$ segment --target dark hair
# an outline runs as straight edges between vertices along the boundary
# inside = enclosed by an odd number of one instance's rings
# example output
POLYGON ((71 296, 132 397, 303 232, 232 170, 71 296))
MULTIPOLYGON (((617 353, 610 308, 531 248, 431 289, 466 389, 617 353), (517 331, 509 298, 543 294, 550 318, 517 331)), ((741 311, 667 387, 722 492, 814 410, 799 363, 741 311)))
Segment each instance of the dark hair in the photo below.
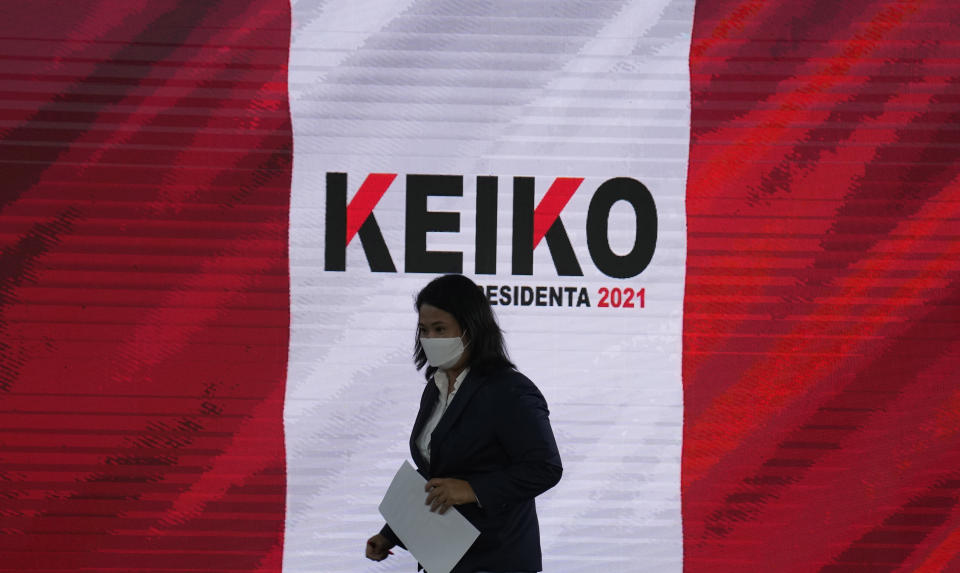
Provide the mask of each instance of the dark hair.
MULTIPOLYGON (((438 277, 429 282, 418 294, 415 301, 415 309, 419 312, 422 305, 427 304, 452 314, 461 329, 466 332, 469 342, 469 368, 479 374, 484 374, 505 368, 515 368, 508 355, 502 333, 487 299, 478 285, 463 275, 451 274, 438 277)), ((413 358, 418 370, 427 365, 427 359, 420 343, 419 334, 415 338, 413 358)), ((428 365, 424 376, 429 380, 437 369, 428 365)))

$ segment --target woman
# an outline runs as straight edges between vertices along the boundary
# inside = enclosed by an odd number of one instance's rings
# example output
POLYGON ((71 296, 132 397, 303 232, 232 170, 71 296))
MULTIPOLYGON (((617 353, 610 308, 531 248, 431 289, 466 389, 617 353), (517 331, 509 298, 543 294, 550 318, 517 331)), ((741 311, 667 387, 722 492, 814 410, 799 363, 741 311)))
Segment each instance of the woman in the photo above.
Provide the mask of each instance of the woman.
MULTIPOLYGON (((506 352, 502 334, 488 302, 477 285, 461 274, 437 277, 419 292, 415 304, 419 319, 413 359, 418 369, 425 367, 427 382, 410 438, 411 453, 419 471, 427 480, 425 501, 432 511, 443 513, 454 505, 481 533, 452 572, 533 572, 542 570, 539 531, 534 498, 557 483, 563 470, 549 420, 547 404, 535 385, 515 369, 506 352)), ((387 525, 367 541, 366 556, 377 561, 385 559, 400 541, 387 525)))

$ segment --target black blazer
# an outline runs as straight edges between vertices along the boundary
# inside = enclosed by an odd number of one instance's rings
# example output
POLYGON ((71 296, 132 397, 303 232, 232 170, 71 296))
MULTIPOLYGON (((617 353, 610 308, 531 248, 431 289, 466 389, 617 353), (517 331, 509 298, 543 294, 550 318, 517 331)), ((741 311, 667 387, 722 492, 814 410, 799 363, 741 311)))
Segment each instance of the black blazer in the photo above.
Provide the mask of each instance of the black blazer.
MULTIPOLYGON (((439 390, 432 381, 426 384, 410 439, 410 450, 419 472, 426 478, 456 478, 468 481, 480 502, 455 506, 480 532, 480 536, 451 573, 466 573, 480 570, 501 571, 538 571, 542 569, 539 530, 534 498, 557 483, 562 473, 560 457, 549 421, 546 401, 532 381, 513 369, 506 369, 483 376, 469 372, 431 436, 431 458, 429 462, 420 454, 415 442, 438 400, 439 390)), ((394 542, 403 545, 388 526, 384 526, 382 533, 394 542)))

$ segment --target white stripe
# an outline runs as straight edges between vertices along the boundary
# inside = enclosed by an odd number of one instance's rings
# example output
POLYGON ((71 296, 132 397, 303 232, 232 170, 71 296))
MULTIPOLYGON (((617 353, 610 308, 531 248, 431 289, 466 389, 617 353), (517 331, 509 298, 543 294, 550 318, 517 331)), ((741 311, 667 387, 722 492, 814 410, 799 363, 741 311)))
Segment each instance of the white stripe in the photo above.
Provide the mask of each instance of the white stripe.
MULTIPOLYGON (((543 3, 437 1, 369 2, 294 1, 289 84, 295 149, 291 205, 291 338, 285 414, 288 489, 284 571, 410 571, 414 561, 403 551, 376 566, 363 558, 364 541, 382 525, 376 507, 396 467, 408 456, 407 441, 424 381, 409 360, 414 334, 413 294, 432 276, 404 272, 405 174, 462 174, 463 197, 432 197, 429 210, 460 212, 460 233, 429 233, 427 249, 463 252, 464 272, 482 284, 585 287, 593 308, 496 306, 514 360, 547 397, 566 472, 560 484, 538 500, 545 571, 593 571, 600 562, 606 571, 681 571, 682 551, 679 492, 682 422, 681 339, 685 246, 684 192, 690 126, 688 56, 694 1, 557 2, 543 3), (644 272, 630 280, 608 278, 593 265, 585 239, 586 212, 594 189, 611 177, 631 177, 646 184, 656 200, 660 231, 654 259, 644 272), (511 277, 512 176, 536 176, 537 201, 556 176, 587 178, 561 215, 584 277, 557 277, 546 241, 534 251, 534 276, 511 277), (324 271, 325 173, 347 172, 349 198, 369 172, 399 173, 374 212, 399 273, 371 273, 358 238, 348 246, 346 272, 324 271), (475 176, 499 175, 497 275, 474 275, 475 176), (646 309, 597 309, 598 289, 616 287, 645 288, 646 309)), ((633 212, 619 203, 611 211, 610 245, 620 254, 629 249, 634 237, 633 212)))

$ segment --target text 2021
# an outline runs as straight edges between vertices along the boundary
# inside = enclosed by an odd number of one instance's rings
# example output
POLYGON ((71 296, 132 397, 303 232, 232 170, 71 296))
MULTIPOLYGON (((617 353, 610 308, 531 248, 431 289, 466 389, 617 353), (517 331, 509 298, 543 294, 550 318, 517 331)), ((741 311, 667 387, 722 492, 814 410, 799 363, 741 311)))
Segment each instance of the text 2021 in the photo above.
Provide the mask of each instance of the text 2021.
POLYGON ((628 287, 623 288, 617 287, 600 287, 598 293, 600 298, 597 307, 630 308, 645 308, 645 288, 635 289, 628 287))

